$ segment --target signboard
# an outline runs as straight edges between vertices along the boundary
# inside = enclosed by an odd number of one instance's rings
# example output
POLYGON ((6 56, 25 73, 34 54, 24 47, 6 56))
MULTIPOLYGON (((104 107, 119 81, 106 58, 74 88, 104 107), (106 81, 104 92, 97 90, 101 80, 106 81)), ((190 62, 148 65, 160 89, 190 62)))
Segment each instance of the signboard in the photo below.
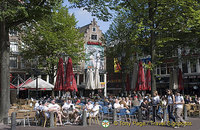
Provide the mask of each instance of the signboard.
POLYGON ((117 59, 118 58, 114 58, 114 72, 116 73, 120 72, 121 68, 120 64, 117 59))
POLYGON ((104 47, 97 45, 89 45, 85 44, 86 53, 86 57, 87 61, 85 63, 85 69, 92 68, 98 68, 100 70, 105 70, 104 61, 104 47))
POLYGON ((105 82, 101 82, 101 88, 105 88, 105 82))

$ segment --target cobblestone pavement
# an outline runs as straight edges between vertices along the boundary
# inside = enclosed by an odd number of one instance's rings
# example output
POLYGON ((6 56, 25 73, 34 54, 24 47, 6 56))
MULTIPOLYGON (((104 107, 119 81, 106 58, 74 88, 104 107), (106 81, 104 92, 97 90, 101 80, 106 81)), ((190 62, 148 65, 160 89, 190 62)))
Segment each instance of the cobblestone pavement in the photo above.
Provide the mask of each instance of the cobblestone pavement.
MULTIPOLYGON (((68 125, 66 126, 60 126, 53 128, 45 128, 38 126, 28 126, 24 127, 22 126, 18 126, 17 125, 16 130, 64 130, 62 129, 69 130, 102 130, 106 129, 113 130, 131 130, 135 129, 140 130, 172 130, 175 128, 164 126, 160 126, 150 125, 152 123, 149 123, 149 125, 142 126, 143 127, 134 125, 133 126, 132 122, 130 126, 127 126, 130 124, 122 122, 121 121, 121 125, 120 122, 115 122, 119 124, 117 125, 111 124, 109 127, 105 128, 101 125, 99 127, 99 125, 83 126, 68 125), (123 125, 125 126, 122 126, 123 125)), ((200 130, 200 118, 188 118, 190 119, 186 121, 189 122, 193 123, 192 124, 191 126, 187 126, 178 128, 178 129, 183 130, 200 130)), ((5 126, 7 125, 0 124, 0 130, 10 130, 10 126, 5 126)))

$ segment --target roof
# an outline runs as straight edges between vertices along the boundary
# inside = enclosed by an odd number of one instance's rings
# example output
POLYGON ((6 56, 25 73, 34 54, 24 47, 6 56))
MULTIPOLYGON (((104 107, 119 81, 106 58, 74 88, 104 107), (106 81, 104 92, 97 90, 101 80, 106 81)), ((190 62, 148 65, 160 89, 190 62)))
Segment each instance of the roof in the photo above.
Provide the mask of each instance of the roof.
MULTIPOLYGON (((45 81, 40 78, 38 78, 38 89, 52 90, 54 87, 53 85, 45 81)), ((21 86, 23 88, 32 89, 36 89, 36 79, 31 82, 25 85, 21 86)))
POLYGON ((86 33, 86 30, 90 27, 88 26, 92 24, 91 23, 89 24, 88 24, 84 26, 79 28, 80 33, 86 33))

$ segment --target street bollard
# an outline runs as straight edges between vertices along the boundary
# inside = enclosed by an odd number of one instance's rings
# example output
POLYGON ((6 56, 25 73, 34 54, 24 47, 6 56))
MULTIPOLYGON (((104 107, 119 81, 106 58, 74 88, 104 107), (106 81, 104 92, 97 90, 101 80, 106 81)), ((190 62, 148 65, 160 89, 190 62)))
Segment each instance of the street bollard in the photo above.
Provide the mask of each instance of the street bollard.
POLYGON ((185 104, 184 106, 184 120, 188 120, 187 113, 187 108, 185 104))
POLYGON ((16 113, 14 112, 12 112, 11 117, 11 130, 16 130, 16 113))
POLYGON ((143 122, 142 117, 142 111, 140 107, 138 110, 138 122, 143 122))
POLYGON ((163 121, 166 122, 167 120, 167 108, 164 108, 163 113, 164 111, 164 116, 163 119, 164 117, 163 121))
POLYGON ((86 110, 83 110, 83 126, 87 126, 87 114, 86 110))
POLYGON ((50 112, 50 128, 54 128, 54 113, 52 112, 50 112))
POLYGON ((113 114, 113 122, 117 121, 117 111, 118 110, 114 109, 113 114))

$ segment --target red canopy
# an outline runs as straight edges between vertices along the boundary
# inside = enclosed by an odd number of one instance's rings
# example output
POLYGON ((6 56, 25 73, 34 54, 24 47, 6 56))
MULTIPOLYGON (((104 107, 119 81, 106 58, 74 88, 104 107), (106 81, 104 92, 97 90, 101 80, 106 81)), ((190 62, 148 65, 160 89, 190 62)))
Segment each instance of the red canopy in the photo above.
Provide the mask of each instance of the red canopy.
POLYGON ((136 86, 135 91, 143 91, 147 90, 145 83, 145 79, 144 70, 142 65, 142 61, 140 61, 139 64, 138 75, 137 82, 136 86))
POLYGON ((55 85, 54 90, 56 90, 60 91, 64 89, 64 73, 63 60, 61 57, 59 60, 57 71, 57 76, 55 85))
POLYGON ((66 79, 65 90, 68 91, 75 91, 73 90, 78 91, 77 88, 76 81, 74 77, 72 64, 72 60, 69 56, 68 61, 66 68, 66 79))
POLYGON ((184 84, 183 80, 182 73, 181 69, 179 69, 179 73, 178 82, 178 89, 180 90, 184 90, 184 84))
POLYGON ((10 89, 16 89, 17 87, 11 83, 10 84, 10 89))
POLYGON ((16 87, 19 88, 17 87, 22 87, 22 86, 27 84, 33 81, 30 77, 29 79, 28 79, 24 82, 20 84, 18 84, 20 85, 16 87))
MULTIPOLYGON (((148 67, 146 74, 146 86, 147 90, 151 91, 151 72, 149 68, 148 67)), ((151 63, 152 62, 147 63, 150 65, 151 63)))

